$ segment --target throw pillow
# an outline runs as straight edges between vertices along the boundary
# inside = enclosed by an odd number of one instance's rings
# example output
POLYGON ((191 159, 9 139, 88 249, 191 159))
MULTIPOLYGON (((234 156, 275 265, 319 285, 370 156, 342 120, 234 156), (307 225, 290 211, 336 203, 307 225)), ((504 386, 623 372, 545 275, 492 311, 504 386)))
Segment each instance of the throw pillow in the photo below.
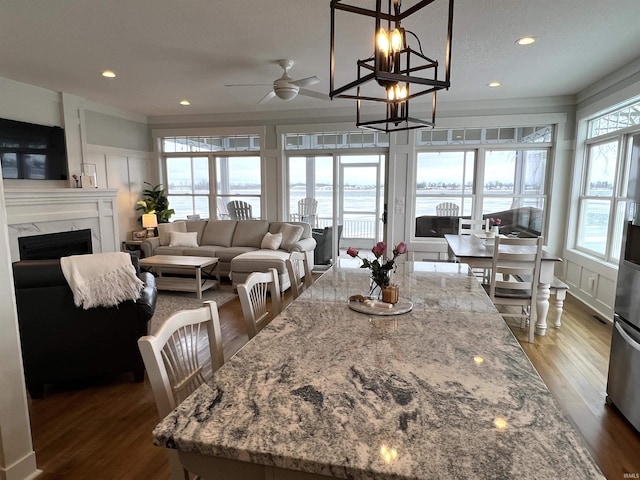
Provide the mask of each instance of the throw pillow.
POLYGON ((169 246, 174 247, 197 247, 197 232, 178 232, 174 231, 170 233, 170 241, 169 246))
POLYGON ((292 245, 299 240, 304 230, 302 226, 285 223, 281 227, 280 233, 282 233, 282 242, 280 248, 288 251, 292 245))
POLYGON ((263 249, 278 250, 282 242, 282 234, 281 232, 274 234, 267 232, 264 237, 261 244, 261 248, 263 249))
POLYGON ((170 233, 175 231, 180 232, 186 232, 186 222, 182 221, 177 221, 172 223, 162 223, 158 224, 158 232, 159 242, 161 246, 165 246, 169 245, 170 241, 170 233))

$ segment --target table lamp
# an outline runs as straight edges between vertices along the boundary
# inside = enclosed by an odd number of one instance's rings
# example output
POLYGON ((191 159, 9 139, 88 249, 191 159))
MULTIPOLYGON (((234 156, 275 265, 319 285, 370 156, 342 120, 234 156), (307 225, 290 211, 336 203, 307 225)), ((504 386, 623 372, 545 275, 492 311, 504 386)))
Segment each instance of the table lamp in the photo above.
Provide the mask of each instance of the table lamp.
POLYGON ((158 226, 157 217, 155 213, 142 214, 142 226, 147 229, 147 237, 149 238, 154 237, 154 229, 158 226))

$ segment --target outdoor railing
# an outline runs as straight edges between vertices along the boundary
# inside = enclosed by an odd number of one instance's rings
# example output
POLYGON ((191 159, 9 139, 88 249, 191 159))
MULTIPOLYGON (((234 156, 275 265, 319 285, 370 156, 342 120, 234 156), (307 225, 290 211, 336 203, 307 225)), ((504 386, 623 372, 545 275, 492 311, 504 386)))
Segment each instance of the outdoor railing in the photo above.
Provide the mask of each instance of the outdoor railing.
MULTIPOLYGON (((345 219, 342 223, 343 225, 342 238, 349 239, 368 239, 373 240, 375 237, 375 222, 373 219, 367 220, 359 220, 345 219)), ((316 228, 321 228, 330 227, 332 224, 332 218, 320 217, 317 220, 317 225, 311 227, 316 228)), ((298 214, 290 214, 290 221, 298 221, 298 214)))

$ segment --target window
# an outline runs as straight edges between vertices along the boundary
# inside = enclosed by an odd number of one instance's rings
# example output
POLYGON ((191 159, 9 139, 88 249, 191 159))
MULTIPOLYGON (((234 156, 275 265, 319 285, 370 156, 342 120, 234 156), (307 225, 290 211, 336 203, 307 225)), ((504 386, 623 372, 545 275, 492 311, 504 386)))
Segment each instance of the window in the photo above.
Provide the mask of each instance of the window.
POLYGON ((293 221, 298 221, 298 202, 303 198, 308 197, 317 199, 316 223, 315 227, 322 228, 332 225, 333 209, 333 195, 334 191, 333 182, 333 156, 311 155, 307 156, 288 156, 289 168, 289 218, 293 221))
POLYGON ((612 111, 599 114, 588 120, 584 145, 584 156, 578 201, 579 205, 574 247, 587 255, 615 264, 619 262, 626 205, 627 181, 632 150, 631 145, 633 136, 640 132, 640 101, 636 98, 627 104, 612 111))
POLYGON ((589 144, 587 148, 585 178, 580 198, 579 223, 576 247, 593 254, 599 258, 617 260, 620 248, 620 234, 615 243, 609 240, 608 231, 621 231, 625 205, 623 196, 624 192, 616 187, 620 167, 619 163, 620 137, 615 139, 589 144))
POLYGON ((185 218, 189 215, 197 214, 202 218, 228 218, 227 203, 233 200, 243 200, 252 205, 252 217, 260 219, 262 192, 261 156, 248 153, 259 151, 260 143, 260 135, 231 135, 227 136, 168 136, 161 139, 168 197, 171 206, 175 211, 174 219, 185 218))
POLYGON ((415 237, 442 236, 447 233, 457 233, 457 217, 479 218, 496 217, 502 220, 501 231, 517 233, 522 236, 542 235, 546 216, 548 171, 554 131, 552 124, 540 126, 442 129, 426 130, 416 133, 417 155, 415 177, 415 212, 416 216, 415 237), (435 208, 444 203, 457 205, 457 213, 435 208))
POLYGON ((437 215, 436 206, 448 202, 459 206, 459 216, 471 216, 473 196, 475 161, 475 151, 436 151, 434 152, 419 152, 417 158, 416 210, 416 216, 429 215, 437 215))
POLYGON ((175 210, 175 218, 186 218, 187 215, 198 214, 203 218, 209 218, 209 170, 207 157, 173 157, 166 159, 167 185, 168 200, 171 208, 175 210))
MULTIPOLYGON (((239 200, 244 201, 250 204, 252 208, 252 216, 259 219, 261 215, 261 197, 262 193, 261 178, 260 157, 254 156, 242 156, 240 157, 216 157, 217 189, 218 199, 221 199, 224 205, 233 200, 239 200)), ((222 206, 220 206, 219 217, 223 216, 227 213, 222 206)))
POLYGON ((545 208, 545 191, 548 150, 522 150, 489 150, 485 152, 484 165, 484 183, 482 199, 482 208, 483 218, 501 218, 501 231, 510 233, 514 232, 520 235, 541 235, 545 208))

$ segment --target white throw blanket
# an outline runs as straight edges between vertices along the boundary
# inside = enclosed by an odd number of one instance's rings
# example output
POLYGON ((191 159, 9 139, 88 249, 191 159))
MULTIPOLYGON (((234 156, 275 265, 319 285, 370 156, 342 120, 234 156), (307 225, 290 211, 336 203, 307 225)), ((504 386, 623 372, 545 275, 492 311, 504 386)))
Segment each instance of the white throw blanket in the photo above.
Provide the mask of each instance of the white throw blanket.
POLYGON ((137 300, 140 296, 144 284, 137 276, 129 254, 124 252, 105 253, 69 256, 60 258, 63 273, 73 293, 75 305, 86 310, 95 307, 108 307, 115 306, 127 300, 137 300))

